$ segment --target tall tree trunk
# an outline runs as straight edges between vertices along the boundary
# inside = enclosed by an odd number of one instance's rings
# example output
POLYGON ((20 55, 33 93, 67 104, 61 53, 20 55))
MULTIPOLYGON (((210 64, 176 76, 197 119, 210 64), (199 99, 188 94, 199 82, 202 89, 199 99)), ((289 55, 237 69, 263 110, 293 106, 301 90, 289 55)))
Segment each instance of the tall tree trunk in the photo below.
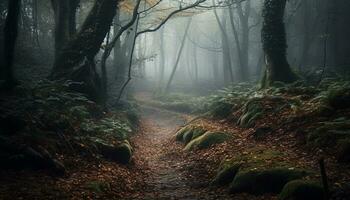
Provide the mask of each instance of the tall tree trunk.
POLYGON ((187 37, 188 31, 189 30, 192 19, 193 18, 190 18, 187 24, 184 35, 183 36, 183 37, 179 51, 175 62, 174 66, 170 75, 170 77, 166 86, 165 91, 168 92, 170 88, 170 86, 172 82, 176 71, 180 60, 185 43, 187 37))
POLYGON ((6 86, 10 88, 11 88, 16 84, 16 80, 15 80, 13 68, 14 54, 16 41, 18 33, 18 22, 21 6, 21 0, 10 0, 8 3, 8 12, 7 17, 5 22, 4 33, 4 58, 5 62, 3 67, 4 69, 4 78, 6 82, 6 86))
POLYGON ((230 53, 229 42, 227 34, 226 25, 226 18, 227 17, 223 16, 223 22, 221 22, 219 17, 215 8, 214 7, 213 11, 218 24, 219 28, 221 32, 221 35, 223 55, 224 74, 225 85, 226 84, 227 84, 234 81, 232 66, 231 58, 230 53), (230 80, 229 81, 227 76, 229 76, 230 80))
POLYGON ((233 12, 231 8, 229 10, 229 16, 232 29, 234 36, 237 52, 238 55, 237 55, 239 62, 239 69, 240 75, 239 80, 245 80, 246 78, 245 70, 246 66, 244 66, 243 61, 242 51, 239 39, 238 30, 237 32, 236 26, 234 21, 233 12))
POLYGON ((264 77, 262 81, 262 87, 269 87, 273 82, 278 81, 288 83, 295 81, 297 78, 295 74, 292 71, 287 60, 286 55, 287 44, 286 39, 286 33, 284 23, 284 12, 286 4, 286 0, 265 0, 263 7, 263 18, 262 39, 263 49, 265 53, 265 60, 266 66, 265 73, 264 77))
POLYGON ((158 88, 161 89, 161 86, 164 80, 165 68, 165 60, 164 39, 164 26, 160 31, 160 51, 159 68, 159 79, 158 88))
MULTIPOLYGON (((114 47, 113 51, 114 56, 113 57, 113 66, 115 67, 116 71, 116 79, 118 79, 119 73, 119 69, 121 64, 120 60, 121 54, 121 38, 119 37, 114 47)), ((116 35, 120 29, 121 25, 120 18, 120 12, 118 11, 114 19, 113 26, 113 33, 116 35)))
POLYGON ((55 35, 55 58, 58 59, 59 55, 60 54, 62 49, 74 35, 76 32, 76 11, 79 4, 79 0, 51 0, 51 3, 54 11, 55 21, 54 33, 55 35))
POLYGON ((245 7, 243 11, 242 4, 243 3, 238 3, 238 11, 241 27, 241 37, 242 35, 241 42, 241 54, 242 65, 241 69, 242 77, 243 82, 248 80, 249 70, 249 35, 250 37, 249 22, 250 13, 251 11, 250 0, 245 1, 245 7))
POLYGON ((86 59, 93 63, 95 55, 99 52, 102 43, 107 34, 110 29, 110 26, 116 13, 118 0, 96 0, 94 5, 89 14, 85 20, 80 30, 75 37, 70 40, 60 51, 57 55, 57 57, 55 60, 54 67, 51 76, 54 79, 69 79, 75 67, 81 63, 86 59))

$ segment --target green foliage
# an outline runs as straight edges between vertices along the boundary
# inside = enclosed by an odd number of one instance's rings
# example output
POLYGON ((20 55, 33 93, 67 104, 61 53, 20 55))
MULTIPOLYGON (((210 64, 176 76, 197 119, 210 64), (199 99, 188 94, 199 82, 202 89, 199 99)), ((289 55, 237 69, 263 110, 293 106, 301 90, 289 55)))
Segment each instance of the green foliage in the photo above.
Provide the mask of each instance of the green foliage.
POLYGON ((167 94, 161 93, 163 94, 157 94, 154 96, 154 100, 158 101, 153 103, 163 108, 180 112, 188 113, 192 113, 197 112, 200 108, 201 107, 203 98, 201 97, 180 93, 165 93, 167 94))
POLYGON ((292 180, 301 178, 307 174, 304 171, 284 168, 275 168, 261 171, 255 170, 244 171, 238 173, 231 184, 229 189, 231 193, 248 193, 252 194, 257 195, 268 193, 278 193, 281 191, 285 184, 292 180))
POLYGON ((322 199, 324 198, 323 194, 323 190, 322 186, 318 183, 308 181, 300 180, 295 180, 289 182, 284 186, 282 191, 279 195, 279 199, 282 200, 315 200, 322 199))
POLYGON ((127 122, 122 122, 119 118, 115 117, 107 117, 109 118, 104 118, 98 121, 90 120, 86 120, 81 123, 81 131, 86 134, 91 135, 110 136, 115 138, 119 140, 123 140, 128 138, 133 131, 132 129, 127 122))

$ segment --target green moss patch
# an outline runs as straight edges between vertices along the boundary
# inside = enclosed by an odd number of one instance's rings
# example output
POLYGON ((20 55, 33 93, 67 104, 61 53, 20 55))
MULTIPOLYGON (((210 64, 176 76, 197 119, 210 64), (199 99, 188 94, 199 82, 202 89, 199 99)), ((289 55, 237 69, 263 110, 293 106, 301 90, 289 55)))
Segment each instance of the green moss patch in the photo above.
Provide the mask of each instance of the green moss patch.
POLYGON ((295 180, 290 182, 289 182, 284 186, 282 191, 279 196, 279 200, 319 200, 323 199, 323 189, 321 185, 317 183, 308 181, 300 180, 295 180))
POLYGON ((199 127, 190 125, 185 127, 184 127, 177 132, 175 137, 177 141, 184 142, 186 144, 190 142, 192 140, 202 135, 207 131, 201 127, 199 127))
POLYGON ((131 146, 127 140, 126 142, 126 140, 121 143, 116 145, 112 144, 109 143, 101 139, 97 138, 92 138, 92 140, 100 153, 106 158, 119 163, 123 164, 127 164, 130 162, 132 155, 133 151, 131 146))
POLYGON ((278 193, 281 191, 285 184, 292 180, 299 179, 306 175, 305 171, 298 170, 285 168, 273 168, 275 169, 270 169, 259 171, 261 170, 254 170, 239 172, 234 179, 229 188, 230 193, 248 193, 252 194, 257 195, 268 193, 278 193))
POLYGON ((200 136, 188 143, 184 149, 185 150, 187 151, 195 149, 203 149, 208 148, 213 145, 225 142, 229 137, 230 136, 226 133, 218 132, 206 132, 206 133, 200 136))

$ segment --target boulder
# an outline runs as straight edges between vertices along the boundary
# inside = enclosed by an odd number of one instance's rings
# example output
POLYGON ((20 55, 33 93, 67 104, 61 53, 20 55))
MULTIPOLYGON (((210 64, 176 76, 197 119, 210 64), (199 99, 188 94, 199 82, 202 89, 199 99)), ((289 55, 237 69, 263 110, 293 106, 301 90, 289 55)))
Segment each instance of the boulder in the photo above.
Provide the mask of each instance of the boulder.
POLYGON ((189 151, 195 149, 203 149, 208 148, 213 145, 225 142, 229 137, 229 135, 225 133, 219 132, 207 132, 202 135, 194 139, 185 146, 184 150, 189 151))
POLYGON ((109 144, 104 141, 100 140, 95 140, 95 143, 98 149, 102 155, 106 158, 119 163, 123 164, 127 164, 130 162, 132 155, 132 148, 128 141, 124 141, 121 143, 117 145, 109 144))
POLYGON ((313 182, 301 180, 295 180, 289 182, 284 186, 282 191, 279 196, 279 200, 320 200, 324 198, 323 188, 320 184, 313 182))
POLYGON ((186 126, 182 128, 178 131, 177 132, 175 136, 177 141, 183 142, 181 141, 183 141, 183 137, 186 132, 192 131, 191 129, 193 128, 190 126, 186 126))
POLYGON ((287 182, 294 180, 299 179, 306 175, 305 171, 283 168, 273 168, 275 169, 261 170, 262 171, 256 170, 252 170, 243 172, 239 172, 234 179, 229 188, 230 193, 247 193, 257 195, 268 193, 279 193, 287 182))
POLYGON ((239 169, 241 165, 240 163, 227 163, 220 167, 219 171, 213 180, 212 179, 211 185, 215 185, 222 186, 230 184, 234 179, 239 170, 239 169))

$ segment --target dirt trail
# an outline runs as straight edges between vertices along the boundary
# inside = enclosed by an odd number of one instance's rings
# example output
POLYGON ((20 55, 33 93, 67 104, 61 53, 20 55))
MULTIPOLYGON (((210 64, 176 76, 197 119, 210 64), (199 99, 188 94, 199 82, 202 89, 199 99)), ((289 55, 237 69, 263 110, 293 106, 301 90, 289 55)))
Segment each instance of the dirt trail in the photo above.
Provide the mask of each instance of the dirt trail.
POLYGON ((182 150, 182 145, 173 141, 173 133, 186 121, 184 117, 175 113, 144 106, 142 109, 143 132, 136 136, 135 137, 133 142, 135 146, 135 155, 134 159, 137 165, 144 164, 144 170, 146 170, 145 185, 145 190, 140 194, 139 199, 230 199, 226 196, 215 192, 206 191, 205 183, 195 177, 196 170, 191 170, 193 167, 192 163, 185 160, 186 154, 182 150))

